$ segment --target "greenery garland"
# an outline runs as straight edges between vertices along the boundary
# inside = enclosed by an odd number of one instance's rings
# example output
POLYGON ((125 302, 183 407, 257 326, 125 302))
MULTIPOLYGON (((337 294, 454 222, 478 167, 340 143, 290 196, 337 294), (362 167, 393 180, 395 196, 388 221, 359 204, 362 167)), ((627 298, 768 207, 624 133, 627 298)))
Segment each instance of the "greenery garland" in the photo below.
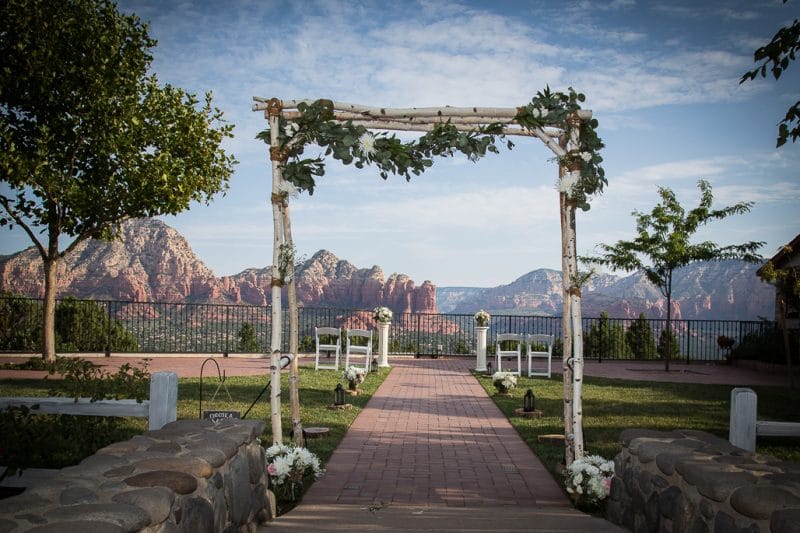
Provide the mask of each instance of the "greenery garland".
MULTIPOLYGON (((498 153, 497 140, 504 141, 508 149, 513 149, 514 143, 506 138, 503 123, 492 123, 467 132, 460 131, 449 121, 434 125, 432 130, 414 141, 403 142, 394 135, 383 132, 373 134, 364 125, 354 125, 352 121, 340 122, 334 119, 333 103, 329 100, 318 100, 310 104, 298 103, 299 117, 290 122, 280 117, 278 139, 286 158, 283 168, 283 178, 298 189, 313 194, 316 183, 315 177, 325 175, 324 157, 303 158, 305 147, 312 143, 324 149, 324 156, 330 156, 346 165, 353 164, 359 169, 367 165, 376 165, 382 178, 387 180, 389 173, 403 176, 409 181, 412 175, 419 175, 432 165, 434 156, 451 157, 460 152, 474 163, 489 152, 498 153)), ((568 182, 563 192, 583 210, 589 210, 588 197, 603 190, 606 181, 599 151, 604 146, 596 132, 598 123, 596 119, 580 122, 580 149, 559 159, 560 163, 570 166, 580 165, 580 178, 576 183, 568 182)), ((573 127, 568 119, 580 109, 585 96, 569 88, 569 93, 553 92, 548 87, 543 91, 538 92, 528 105, 519 108, 514 120, 528 130, 545 126, 556 126, 564 129, 568 137, 573 127)), ((256 136, 268 144, 272 143, 269 127, 256 136)))

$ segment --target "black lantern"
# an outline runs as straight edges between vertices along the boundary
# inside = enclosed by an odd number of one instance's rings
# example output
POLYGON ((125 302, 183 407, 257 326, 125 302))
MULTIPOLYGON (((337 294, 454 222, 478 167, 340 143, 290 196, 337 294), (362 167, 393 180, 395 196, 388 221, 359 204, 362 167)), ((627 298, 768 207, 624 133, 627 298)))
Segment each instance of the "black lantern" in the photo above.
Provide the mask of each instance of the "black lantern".
POLYGON ((345 405, 345 392, 343 388, 341 383, 338 383, 334 390, 334 405, 338 406, 345 405))
POLYGON ((371 371, 373 372, 377 372, 378 370, 378 363, 377 358, 373 358, 371 362, 371 371))
POLYGON ((525 394, 523 400, 523 412, 531 412, 535 411, 535 395, 530 387, 525 394))
POLYGON ((493 374, 492 369, 492 365, 491 361, 489 362, 487 362, 487 375, 491 375, 493 374))

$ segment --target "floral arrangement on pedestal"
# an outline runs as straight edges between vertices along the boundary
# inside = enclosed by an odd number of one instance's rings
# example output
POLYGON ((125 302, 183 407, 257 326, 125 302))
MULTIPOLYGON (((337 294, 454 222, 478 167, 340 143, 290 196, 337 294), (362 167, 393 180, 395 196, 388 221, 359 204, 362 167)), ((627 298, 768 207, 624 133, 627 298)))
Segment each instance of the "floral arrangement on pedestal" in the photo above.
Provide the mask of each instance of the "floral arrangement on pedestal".
POLYGON ((373 317, 376 322, 381 323, 391 323, 393 315, 392 310, 387 307, 380 306, 373 309, 373 317))
POLYGON ((480 310, 474 316, 477 326, 484 327, 488 326, 490 319, 489 313, 484 310, 480 310))
POLYGON ((348 386, 349 390, 353 391, 357 390, 358 386, 365 381, 365 369, 351 366, 344 370, 342 374, 342 378, 348 382, 348 386))
POLYGON ((500 394, 506 394, 511 390, 515 388, 517 384, 517 379, 516 375, 510 372, 496 371, 492 377, 492 383, 500 394))
POLYGON ((288 511, 301 498, 304 491, 311 482, 321 477, 324 473, 317 456, 305 448, 279 444, 275 444, 266 449, 267 469, 270 490, 275 494, 279 509, 279 513, 288 511))
POLYGON ((587 455, 572 462, 563 472, 565 479, 565 489, 577 506, 586 509, 598 508, 610 493, 611 482, 614 475, 614 462, 597 455, 587 455))

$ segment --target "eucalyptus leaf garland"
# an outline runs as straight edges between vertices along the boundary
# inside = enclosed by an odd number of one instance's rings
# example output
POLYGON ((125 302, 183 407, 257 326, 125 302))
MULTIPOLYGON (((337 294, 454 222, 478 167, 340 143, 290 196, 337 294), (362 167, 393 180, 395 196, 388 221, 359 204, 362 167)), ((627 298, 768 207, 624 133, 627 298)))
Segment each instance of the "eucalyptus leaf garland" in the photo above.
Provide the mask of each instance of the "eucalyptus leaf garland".
MULTIPOLYGON (((498 122, 479 126, 471 131, 461 131, 449 121, 435 124, 430 131, 413 141, 404 142, 388 132, 371 133, 363 124, 354 125, 351 121, 340 122, 334 119, 333 105, 330 100, 317 100, 310 104, 303 102, 298 104, 299 117, 291 121, 280 118, 278 140, 285 151, 286 161, 283 165, 283 178, 299 189, 313 195, 316 184, 315 178, 325 174, 324 157, 330 156, 346 165, 352 164, 359 169, 369 166, 377 167, 382 178, 387 179, 389 174, 401 175, 410 181, 412 175, 419 175, 433 165, 433 157, 452 157, 459 152, 475 163, 489 153, 499 153, 498 141, 502 141, 508 149, 513 149, 514 143, 506 138, 504 124, 498 122), (303 157, 307 145, 316 145, 324 150, 324 156, 303 157)), ((580 180, 571 187, 570 199, 583 210, 589 210, 588 196, 602 191, 607 182, 599 153, 604 146, 596 131, 598 124, 596 119, 580 122, 580 150, 560 158, 560 163, 570 166, 580 165, 580 180)), ((569 137, 571 128, 569 117, 581 109, 580 104, 586 97, 570 88, 568 93, 552 92, 548 87, 543 91, 538 92, 528 105, 519 108, 514 120, 528 130, 548 126, 561 128, 569 137)), ((268 128, 258 134, 257 138, 270 145, 272 139, 268 128)))

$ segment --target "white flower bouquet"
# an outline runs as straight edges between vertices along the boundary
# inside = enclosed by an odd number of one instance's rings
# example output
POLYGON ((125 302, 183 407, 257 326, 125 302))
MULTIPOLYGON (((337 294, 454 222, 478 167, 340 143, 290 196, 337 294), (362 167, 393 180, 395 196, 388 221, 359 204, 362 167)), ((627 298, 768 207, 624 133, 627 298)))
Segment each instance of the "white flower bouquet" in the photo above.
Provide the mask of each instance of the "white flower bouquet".
POLYGON ((352 366, 345 368, 342 374, 342 379, 346 380, 350 385, 350 389, 354 388, 359 384, 364 382, 365 378, 365 369, 352 366))
POLYGON ((598 506, 610 494, 611 481, 614 475, 614 462, 597 455, 587 455, 574 461, 564 470, 565 484, 566 490, 577 504, 583 504, 587 506, 598 506))
POLYGON ((483 327, 488 326, 490 318, 489 313, 484 310, 481 310, 476 313, 474 317, 476 322, 478 326, 483 327))
POLYGON ((517 378, 515 374, 508 372, 498 371, 493 374, 492 378, 492 382, 498 392, 505 393, 516 387, 517 383, 517 378))
POLYGON ((392 311, 387 307, 379 306, 381 307, 376 307, 373 311, 373 317, 376 322, 383 323, 387 323, 391 322, 393 315, 392 311))
POLYGON ((306 483, 317 479, 324 474, 317 456, 305 448, 280 444, 276 444, 266 449, 267 471, 269 478, 270 487, 276 495, 279 500, 290 501, 296 501, 301 495, 306 483))

